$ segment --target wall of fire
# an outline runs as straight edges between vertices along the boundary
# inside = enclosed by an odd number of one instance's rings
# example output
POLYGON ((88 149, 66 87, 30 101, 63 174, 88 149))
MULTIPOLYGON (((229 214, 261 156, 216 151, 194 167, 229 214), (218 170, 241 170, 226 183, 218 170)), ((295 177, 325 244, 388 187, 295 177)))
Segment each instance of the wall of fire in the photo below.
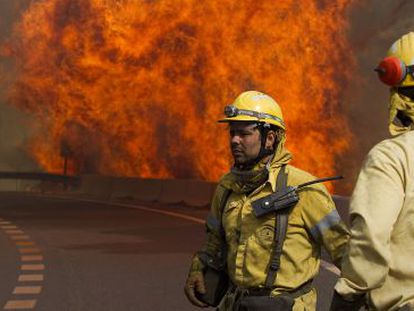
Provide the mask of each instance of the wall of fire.
POLYGON ((220 1, 222 7, 212 5, 200 7, 190 1, 140 1, 14 0, 0 2, 0 170, 43 170, 61 172, 65 169, 64 158, 68 160, 66 170, 70 173, 98 173, 110 175, 171 178, 192 178, 214 181, 230 166, 225 130, 212 125, 222 109, 240 91, 247 88, 258 88, 271 93, 282 105, 289 126, 288 147, 295 153, 295 164, 319 176, 337 173, 347 176, 347 182, 335 188, 336 193, 349 194, 363 157, 372 145, 387 137, 387 89, 376 80, 373 69, 394 39, 414 28, 410 13, 414 8, 414 1, 372 0, 357 1, 345 0, 327 1, 321 0, 285 1, 276 5, 274 1, 263 1, 262 7, 254 2, 220 1), (105 26, 120 37, 109 45, 105 26), (88 59, 74 53, 81 50, 99 51, 99 55, 92 53, 88 59), (93 81, 85 91, 78 85, 78 81, 93 81), (93 37, 83 37, 78 31, 95 30, 93 37), (158 53, 148 52, 152 43, 158 48, 158 53), (95 46, 86 46, 91 43, 100 43, 95 46), (130 44, 125 47, 125 37, 130 44), (116 8, 118 15, 111 15, 116 8), (116 64, 109 69, 104 66, 116 64))

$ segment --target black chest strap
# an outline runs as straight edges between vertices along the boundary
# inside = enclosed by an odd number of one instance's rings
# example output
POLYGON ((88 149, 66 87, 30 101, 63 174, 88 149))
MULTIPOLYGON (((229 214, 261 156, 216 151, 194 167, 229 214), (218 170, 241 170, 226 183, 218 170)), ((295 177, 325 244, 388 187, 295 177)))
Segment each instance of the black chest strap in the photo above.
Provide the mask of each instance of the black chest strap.
MULTIPOLYGON (((277 273, 280 267, 280 259, 282 252, 283 244, 286 236, 288 223, 288 218, 290 209, 283 209, 285 210, 278 211, 275 216, 275 232, 273 242, 273 247, 271 255, 269 264, 268 271, 265 283, 265 288, 270 288, 274 287, 274 283, 276 279, 277 273)), ((281 168, 277 177, 276 186, 277 191, 285 189, 287 186, 287 175, 285 171, 286 165, 283 165, 281 168)))

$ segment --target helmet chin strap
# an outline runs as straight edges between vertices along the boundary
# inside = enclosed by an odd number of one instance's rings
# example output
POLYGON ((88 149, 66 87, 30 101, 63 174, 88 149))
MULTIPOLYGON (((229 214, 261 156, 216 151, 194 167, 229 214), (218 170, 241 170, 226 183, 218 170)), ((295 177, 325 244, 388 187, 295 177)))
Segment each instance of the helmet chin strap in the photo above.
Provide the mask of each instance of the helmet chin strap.
POLYGON ((261 138, 261 147, 258 154, 256 158, 250 160, 245 163, 240 165, 236 165, 237 168, 241 170, 245 170, 246 171, 251 169, 257 164, 264 158, 268 156, 273 154, 275 151, 275 149, 266 149, 266 144, 267 134, 270 129, 270 127, 266 124, 258 123, 258 125, 257 126, 260 132, 261 138))

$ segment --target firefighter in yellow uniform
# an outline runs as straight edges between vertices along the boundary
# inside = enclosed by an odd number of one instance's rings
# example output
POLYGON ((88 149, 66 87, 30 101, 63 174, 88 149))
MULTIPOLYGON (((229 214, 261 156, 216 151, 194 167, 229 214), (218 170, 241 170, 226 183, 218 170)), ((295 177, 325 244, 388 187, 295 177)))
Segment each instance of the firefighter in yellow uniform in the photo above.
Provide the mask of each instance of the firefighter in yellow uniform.
POLYGON ((348 249, 342 263, 342 274, 335 287, 336 292, 331 307, 331 311, 350 310, 359 310, 364 304, 367 310, 414 310, 414 198, 414 117, 414 33, 410 32, 399 39, 390 47, 387 56, 376 69, 381 80, 390 86, 390 109, 389 126, 390 132, 394 137, 380 142, 370 151, 366 158, 351 199, 350 211, 351 221, 351 237, 348 249))
POLYGON ((229 123, 231 153, 234 159, 234 165, 229 173, 223 176, 219 182, 206 223, 207 229, 207 241, 203 249, 194 256, 185 287, 185 292, 191 303, 199 307, 209 306, 199 296, 209 290, 203 274, 208 263, 205 257, 215 260, 224 256, 225 270, 230 280, 227 291, 219 306, 219 310, 315 310, 317 297, 316 290, 311 283, 319 271, 321 246, 325 247, 334 262, 339 262, 348 239, 348 232, 339 215, 332 200, 325 187, 321 184, 304 187, 298 193, 299 201, 285 213, 287 225, 279 224, 275 212, 266 212, 266 201, 269 196, 289 186, 296 186, 316 179, 311 175, 288 164, 292 156, 285 148, 285 125, 280 107, 269 95, 254 91, 247 91, 238 96, 232 105, 226 107, 225 111, 226 117, 218 122, 229 123), (257 216, 254 206, 263 206, 263 215, 257 216), (276 232, 281 232, 285 226, 283 241, 276 239, 276 232))

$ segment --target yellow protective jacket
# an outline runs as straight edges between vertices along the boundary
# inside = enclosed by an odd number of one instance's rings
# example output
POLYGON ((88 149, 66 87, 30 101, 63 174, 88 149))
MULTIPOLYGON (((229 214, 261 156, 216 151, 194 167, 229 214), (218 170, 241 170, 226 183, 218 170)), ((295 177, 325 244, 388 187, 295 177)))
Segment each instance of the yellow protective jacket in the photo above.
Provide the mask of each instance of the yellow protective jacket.
MULTIPOLYGON (((288 163, 291 154, 284 150, 279 150, 271 164, 268 181, 248 195, 241 193, 233 175, 230 173, 224 176, 220 181, 213 199, 210 213, 207 220, 207 242, 203 250, 214 256, 220 249, 220 239, 219 226, 221 218, 224 227, 227 245, 227 265, 228 273, 233 284, 243 288, 260 287, 264 286, 271 254, 273 249, 273 238, 275 231, 275 214, 269 214, 257 219, 253 213, 251 203, 276 191, 276 181, 281 165, 288 163), (224 209, 223 215, 220 214, 220 203, 225 189, 232 189, 231 194, 224 209)), ((275 289, 271 295, 293 290, 315 277, 318 273, 320 262, 320 250, 323 245, 334 261, 339 262, 348 239, 348 231, 339 216, 332 200, 325 187, 321 183, 303 189, 299 194, 300 200, 289 215, 287 232, 282 251, 280 268, 274 285, 275 289)), ((286 165, 287 185, 296 185, 316 179, 309 174, 292 166, 286 165)), ((316 289, 313 290, 295 300, 294 310, 316 310, 316 289)), ((219 310, 228 310, 224 307, 219 310)))
POLYGON ((404 134, 384 141, 375 146, 369 153, 361 171, 351 199, 350 212, 352 225, 350 244, 342 264, 342 275, 335 288, 341 295, 369 293, 370 310, 395 310, 408 303, 414 306, 414 149, 414 132, 410 131, 404 134))

